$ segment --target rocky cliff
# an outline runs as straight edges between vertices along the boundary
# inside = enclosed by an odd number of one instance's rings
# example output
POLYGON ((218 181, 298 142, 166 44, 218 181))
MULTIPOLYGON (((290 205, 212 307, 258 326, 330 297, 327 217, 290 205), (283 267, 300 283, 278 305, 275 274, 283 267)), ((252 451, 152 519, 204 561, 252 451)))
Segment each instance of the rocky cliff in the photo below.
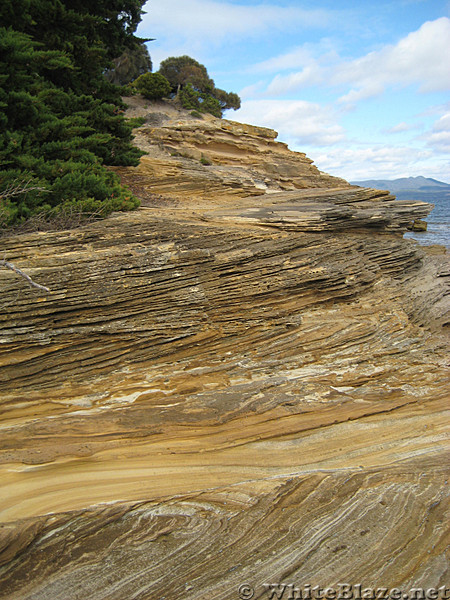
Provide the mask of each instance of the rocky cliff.
POLYGON ((427 215, 431 207, 421 202, 398 202, 386 192, 355 187, 319 171, 305 155, 289 151, 271 130, 210 118, 197 119, 166 104, 145 105, 132 98, 130 113, 145 115, 146 123, 136 131, 136 142, 148 152, 137 169, 119 169, 122 177, 144 201, 141 209, 68 231, 26 234, 0 239, 1 255, 51 291, 30 288, 14 271, 0 270, 2 297, 0 361, 1 426, 0 447, 0 599, 219 599, 250 598, 251 590, 238 587, 248 582, 257 598, 271 597, 263 586, 273 582, 334 586, 344 582, 379 587, 438 587, 448 583, 445 419, 448 397, 448 303, 445 285, 449 272, 445 255, 433 255, 401 236, 408 224, 427 215))

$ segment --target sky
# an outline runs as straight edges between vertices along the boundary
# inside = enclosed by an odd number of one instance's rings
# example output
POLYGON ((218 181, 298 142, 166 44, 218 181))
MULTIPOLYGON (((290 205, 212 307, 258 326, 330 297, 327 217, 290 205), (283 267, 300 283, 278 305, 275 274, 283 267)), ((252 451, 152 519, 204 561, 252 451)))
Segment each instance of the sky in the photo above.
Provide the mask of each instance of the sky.
POLYGON ((278 140, 289 144, 290 149, 306 153, 320 170, 351 181, 370 179, 391 179, 421 175, 450 183, 450 0, 149 0, 144 7, 145 13, 137 32, 141 37, 156 38, 148 46, 155 72, 163 58, 187 54, 206 66, 217 87, 240 94, 242 105, 238 111, 227 111, 225 117, 232 120, 272 128, 279 132, 278 140))

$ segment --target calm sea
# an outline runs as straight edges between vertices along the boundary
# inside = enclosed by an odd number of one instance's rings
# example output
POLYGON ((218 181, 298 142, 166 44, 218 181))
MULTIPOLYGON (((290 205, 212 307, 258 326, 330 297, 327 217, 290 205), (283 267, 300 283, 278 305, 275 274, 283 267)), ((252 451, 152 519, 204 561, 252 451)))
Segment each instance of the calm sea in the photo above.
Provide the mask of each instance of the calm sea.
POLYGON ((418 241, 422 245, 432 245, 436 244, 443 245, 450 249, 450 196, 446 195, 441 196, 437 195, 433 197, 430 195, 427 199, 423 198, 424 201, 432 203, 435 207, 426 220, 428 224, 427 232, 408 232, 403 236, 406 238, 412 238, 418 241))

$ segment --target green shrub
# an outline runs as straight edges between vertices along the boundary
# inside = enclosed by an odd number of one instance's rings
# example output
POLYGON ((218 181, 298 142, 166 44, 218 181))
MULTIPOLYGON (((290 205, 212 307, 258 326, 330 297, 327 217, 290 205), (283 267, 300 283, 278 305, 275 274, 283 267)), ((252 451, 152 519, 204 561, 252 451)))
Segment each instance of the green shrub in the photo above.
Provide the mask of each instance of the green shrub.
POLYGON ((27 2, 4 0, 0 5, 0 167, 0 228, 19 225, 28 219, 64 209, 86 213, 91 210, 98 214, 135 208, 139 202, 106 165, 136 166, 143 152, 131 144, 133 127, 124 117, 125 106, 120 98, 121 88, 108 82, 103 74, 113 58, 140 41, 132 35, 139 21, 143 0, 135 0, 131 3, 113 3, 27 2))
POLYGON ((200 159, 200 163, 206 166, 208 166, 212 165, 212 161, 208 158, 202 154, 200 159))
POLYGON ((185 85, 185 87, 180 90, 177 97, 181 104, 184 109, 191 110, 200 110, 200 92, 196 91, 190 83, 185 85))
POLYGON ((208 93, 204 92, 198 91, 188 82, 178 93, 178 98, 183 108, 196 111, 203 113, 209 113, 219 118, 222 116, 222 112, 219 101, 208 93))
POLYGON ((170 96, 171 90, 171 86, 168 80, 162 75, 158 73, 145 73, 138 77, 133 84, 136 88, 145 98, 155 100, 170 96))
POLYGON ((210 95, 206 95, 200 99, 200 110, 203 112, 209 113, 218 118, 222 118, 222 111, 219 100, 214 97, 210 95))
POLYGON ((130 97, 134 96, 138 94, 138 90, 134 87, 132 83, 126 85, 121 88, 122 95, 126 97, 130 97))

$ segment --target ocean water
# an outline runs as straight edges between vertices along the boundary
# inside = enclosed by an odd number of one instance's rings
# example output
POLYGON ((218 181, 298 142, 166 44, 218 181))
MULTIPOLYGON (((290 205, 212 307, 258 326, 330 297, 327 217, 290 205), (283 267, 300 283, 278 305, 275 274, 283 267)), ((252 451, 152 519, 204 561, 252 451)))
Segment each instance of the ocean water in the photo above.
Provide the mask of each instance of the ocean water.
MULTIPOLYGON (((432 245, 437 244, 446 246, 450 250, 450 195, 437 195, 432 197, 431 194, 426 198, 419 199, 431 203, 436 206, 426 219, 428 226, 426 232, 407 232, 403 237, 410 238, 417 240, 421 245, 432 245)), ((396 195, 398 199, 399 194, 396 195)))

